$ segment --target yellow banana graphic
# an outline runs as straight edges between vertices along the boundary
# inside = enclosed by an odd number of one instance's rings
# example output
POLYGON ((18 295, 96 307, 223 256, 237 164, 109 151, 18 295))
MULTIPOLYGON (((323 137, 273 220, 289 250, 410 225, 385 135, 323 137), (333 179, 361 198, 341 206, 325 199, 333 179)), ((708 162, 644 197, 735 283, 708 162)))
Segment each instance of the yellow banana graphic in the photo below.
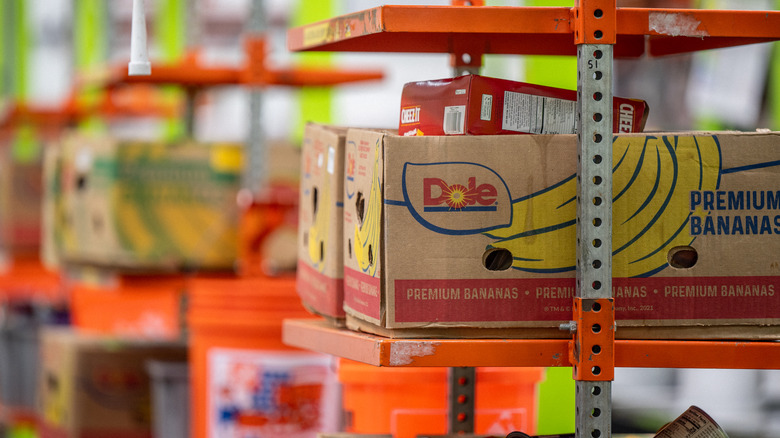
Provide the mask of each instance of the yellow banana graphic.
POLYGON ((380 143, 378 140, 375 149, 375 157, 373 175, 369 196, 361 196, 360 192, 356 197, 358 222, 355 226, 353 250, 361 271, 374 277, 379 264, 377 258, 380 241, 380 223, 382 207, 382 195, 379 177, 380 173, 379 162, 379 151, 380 143))
MULTIPOLYGON (((717 188, 721 167, 719 146, 715 138, 710 136, 671 136, 616 137, 613 147, 613 277, 630 277, 651 275, 667 265, 667 252, 675 246, 689 245, 693 240, 686 230, 690 214, 689 197, 690 190, 711 190, 717 188)), ((572 176, 543 191, 515 201, 513 208, 514 223, 506 228, 492 232, 488 235, 497 240, 488 248, 505 248, 513 254, 513 268, 529 272, 550 273, 571 271, 575 269, 576 215, 576 183, 572 176)))

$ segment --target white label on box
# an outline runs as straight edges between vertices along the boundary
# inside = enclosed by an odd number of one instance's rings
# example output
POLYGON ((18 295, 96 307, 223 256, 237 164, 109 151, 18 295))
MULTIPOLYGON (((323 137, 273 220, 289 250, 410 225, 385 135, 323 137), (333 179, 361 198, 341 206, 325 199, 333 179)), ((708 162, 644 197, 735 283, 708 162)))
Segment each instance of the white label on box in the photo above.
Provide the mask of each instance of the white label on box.
POLYGON ((209 414, 210 436, 230 437, 237 436, 276 438, 315 438, 318 433, 337 430, 337 388, 330 357, 312 353, 287 352, 222 348, 210 348, 207 357, 208 374, 207 393, 209 414))
POLYGON ((82 173, 87 172, 91 169, 93 160, 92 152, 89 148, 83 147, 78 150, 76 154, 74 162, 74 166, 77 171, 82 173))
POLYGON ((331 146, 331 147, 328 148, 328 156, 327 171, 330 175, 334 174, 335 168, 335 148, 331 146))
POLYGON ((575 133, 576 102, 567 100, 506 91, 504 98, 502 129, 520 132, 538 134, 571 134, 575 133))
POLYGON ((480 119, 486 121, 490 121, 492 114, 492 103, 493 99, 492 95, 486 94, 482 94, 482 102, 480 115, 480 119))
POLYGON ((464 129, 466 106, 462 105, 463 106, 449 106, 444 108, 443 130, 445 135, 464 134, 464 129))

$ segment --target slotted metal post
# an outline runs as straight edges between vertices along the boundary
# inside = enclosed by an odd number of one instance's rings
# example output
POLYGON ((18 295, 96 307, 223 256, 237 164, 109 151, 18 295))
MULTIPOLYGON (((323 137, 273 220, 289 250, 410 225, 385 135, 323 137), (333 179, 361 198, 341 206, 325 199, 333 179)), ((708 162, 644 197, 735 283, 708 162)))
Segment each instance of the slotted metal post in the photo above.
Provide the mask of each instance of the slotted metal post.
MULTIPOLYGON (((476 371, 475 367, 450 367, 449 371, 448 396, 448 434, 473 434, 475 430, 475 403, 476 371)), ((482 64, 483 53, 479 47, 467 47, 459 45, 452 48, 451 63, 453 70, 453 77, 469 74, 479 74, 482 64)), ((484 6, 484 0, 452 0, 451 5, 456 6, 484 6)))
POLYGON ((451 367, 449 370, 449 389, 448 434, 473 434, 475 422, 475 399, 476 369, 473 367, 451 367))
POLYGON ((578 151, 577 266, 577 293, 574 304, 574 322, 571 326, 574 332, 571 352, 576 388, 576 438, 599 438, 611 436, 611 384, 614 374, 614 309, 612 301, 612 66, 615 35, 616 0, 580 0, 574 10, 575 40, 577 47, 578 79, 577 122, 578 151))
MULTIPOLYGON (((262 122, 263 90, 259 87, 251 87, 248 92, 249 96, 249 130, 245 153, 244 179, 241 188, 248 190, 255 196, 263 185, 267 176, 266 149, 266 139, 263 131, 262 122)), ((263 0, 253 0, 247 30, 249 35, 260 36, 266 34, 267 28, 263 6, 263 0)))

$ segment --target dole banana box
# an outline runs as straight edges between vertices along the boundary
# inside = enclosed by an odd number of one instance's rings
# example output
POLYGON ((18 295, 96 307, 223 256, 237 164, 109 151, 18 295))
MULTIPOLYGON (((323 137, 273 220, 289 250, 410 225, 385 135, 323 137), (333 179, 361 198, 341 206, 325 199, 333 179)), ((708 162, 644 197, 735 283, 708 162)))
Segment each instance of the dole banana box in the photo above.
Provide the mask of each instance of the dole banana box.
MULTIPOLYGON (((576 135, 458 136, 407 137, 365 130, 349 130, 346 141, 346 176, 344 200, 345 306, 348 326, 388 336, 569 337, 557 327, 572 318, 572 300, 575 295, 576 189, 576 135)), ((619 338, 779 338, 780 330, 780 133, 724 133, 618 134, 613 141, 613 289, 619 338)))
POLYGON ((238 208, 236 202, 242 168, 242 145, 216 143, 119 141, 106 137, 74 135, 63 141, 59 166, 50 166, 59 176, 49 182, 59 197, 53 195, 55 224, 61 228, 54 233, 59 257, 65 262, 95 265, 142 271, 162 271, 189 268, 212 269, 232 269, 237 256, 238 208))
MULTIPOLYGON (((576 91, 475 75, 465 75, 460 77, 407 83, 402 89, 399 135, 485 135, 526 133, 535 134, 575 134, 576 91)), ((648 106, 643 100, 613 97, 613 132, 620 133, 642 132, 647 118, 648 106)))
POLYGON ((311 311, 331 319, 342 320, 345 315, 343 309, 343 258, 342 253, 343 219, 344 163, 344 144, 346 129, 310 123, 305 128, 302 150, 299 209, 298 243, 297 290, 305 307, 311 311))

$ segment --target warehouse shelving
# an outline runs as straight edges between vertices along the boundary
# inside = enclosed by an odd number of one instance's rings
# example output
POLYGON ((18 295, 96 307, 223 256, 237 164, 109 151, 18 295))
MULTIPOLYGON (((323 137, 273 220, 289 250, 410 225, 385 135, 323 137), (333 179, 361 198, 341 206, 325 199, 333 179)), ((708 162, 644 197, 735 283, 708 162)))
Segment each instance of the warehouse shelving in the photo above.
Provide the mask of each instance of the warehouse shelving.
POLYGON ((517 54, 578 55, 578 111, 579 175, 584 183, 578 186, 578 201, 577 294, 574 300, 573 321, 562 327, 572 333, 571 339, 390 339, 331 327, 322 321, 288 320, 283 327, 285 343, 381 366, 573 366, 577 392, 576 436, 611 436, 611 385, 615 366, 696 368, 777 368, 780 346, 778 342, 615 340, 614 308, 611 296, 611 153, 606 153, 611 133, 612 69, 612 58, 667 55, 780 40, 780 12, 679 9, 617 8, 615 0, 580 0, 575 7, 503 7, 463 6, 463 2, 453 2, 453 6, 381 6, 288 30, 288 47, 294 51, 409 52, 453 54, 456 66, 479 67, 483 54, 517 54), (596 323, 609 328, 596 333, 588 329, 596 323), (595 175, 602 179, 602 185, 590 184, 595 175), (596 165, 590 157, 605 158, 596 165), (602 226, 589 226, 597 218, 602 226), (591 244, 599 238, 601 246, 591 244))
MULTIPOLYGON (((561 7, 395 6, 381 6, 293 29, 288 32, 288 47, 294 51, 404 52, 447 53, 461 45, 467 45, 488 54, 513 54, 576 55, 574 42, 577 8, 561 7)), ((780 11, 733 11, 684 9, 617 8, 615 12, 616 26, 615 57, 637 57, 646 52, 652 56, 656 56, 772 41, 778 38, 780 23, 780 11)), ((591 7, 592 1, 583 1, 583 7, 591 7)))
MULTIPOLYGON (((571 367, 574 361, 569 357, 571 339, 393 339, 365 333, 340 329, 321 319, 291 319, 284 322, 283 331, 284 341, 289 344, 377 366, 454 367, 571 367)), ((776 369, 780 360, 780 344, 773 341, 719 341, 697 340, 679 341, 657 340, 615 340, 615 367, 668 368, 765 369, 776 369)))

